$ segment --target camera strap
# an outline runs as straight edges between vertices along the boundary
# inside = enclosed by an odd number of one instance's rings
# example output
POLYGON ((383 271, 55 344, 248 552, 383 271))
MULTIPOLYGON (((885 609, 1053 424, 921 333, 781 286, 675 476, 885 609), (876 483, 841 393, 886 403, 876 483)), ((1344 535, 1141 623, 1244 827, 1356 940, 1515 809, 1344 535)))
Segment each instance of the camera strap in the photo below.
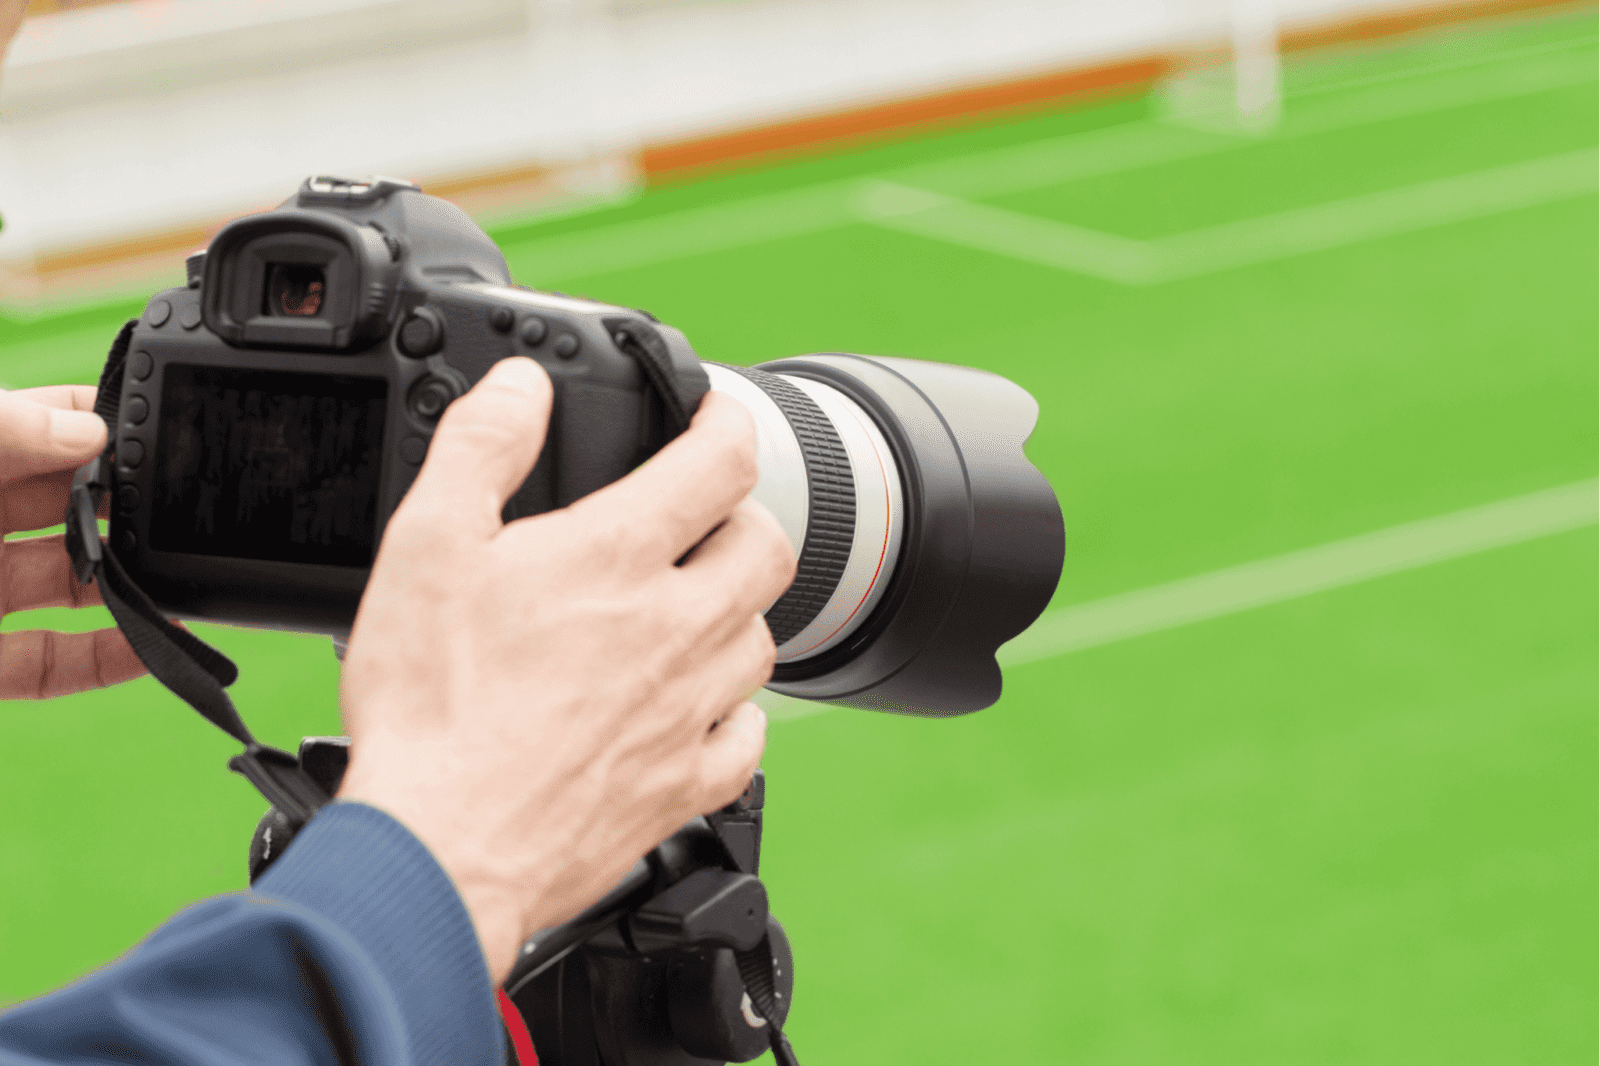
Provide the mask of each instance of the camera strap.
MULTIPOLYGON (((130 577, 111 547, 100 539, 96 516, 112 485, 115 432, 118 423, 125 365, 137 319, 125 323, 112 345, 98 385, 94 409, 108 425, 107 449, 75 475, 66 518, 66 545, 79 583, 95 582, 116 623, 152 676, 218 727, 244 745, 245 751, 229 760, 229 768, 245 777, 298 831, 331 797, 301 766, 295 755, 259 742, 245 724, 225 689, 238 678, 237 666, 222 653, 171 621, 130 577)), ((634 359, 661 399, 672 437, 687 427, 697 398, 686 395, 674 374, 666 344, 655 330, 625 318, 605 322, 620 350, 634 359)))
POLYGON ((113 344, 99 382, 94 411, 108 424, 107 451, 79 470, 74 479, 66 519, 65 541, 79 583, 96 582, 101 597, 141 662, 157 680, 219 728, 243 744, 245 751, 229 760, 228 767, 246 778, 298 831, 330 798, 290 753, 260 743, 245 724, 225 689, 237 679, 238 669, 227 656, 168 619, 128 575, 112 548, 100 539, 96 516, 111 486, 112 451, 119 411, 125 363, 136 319, 124 325, 113 344))

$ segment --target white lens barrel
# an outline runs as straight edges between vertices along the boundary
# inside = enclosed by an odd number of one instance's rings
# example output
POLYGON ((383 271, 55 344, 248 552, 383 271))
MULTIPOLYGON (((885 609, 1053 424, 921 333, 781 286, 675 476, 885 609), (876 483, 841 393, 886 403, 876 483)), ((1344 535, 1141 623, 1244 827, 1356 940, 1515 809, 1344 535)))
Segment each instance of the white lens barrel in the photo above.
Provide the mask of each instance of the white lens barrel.
POLYGON ((883 433, 862 407, 829 385, 808 379, 707 363, 712 387, 736 398, 748 409, 756 426, 759 481, 751 496, 770 510, 786 531, 800 561, 796 582, 768 611, 780 664, 798 662, 825 652, 846 640, 869 617, 889 584, 900 550, 904 520, 900 471, 883 433))

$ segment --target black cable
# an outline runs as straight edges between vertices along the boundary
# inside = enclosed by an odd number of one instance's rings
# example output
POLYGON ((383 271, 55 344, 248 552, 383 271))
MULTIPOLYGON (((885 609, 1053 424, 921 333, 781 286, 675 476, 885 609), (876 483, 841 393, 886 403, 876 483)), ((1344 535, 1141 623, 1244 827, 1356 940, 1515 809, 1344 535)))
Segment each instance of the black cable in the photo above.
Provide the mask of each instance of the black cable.
POLYGON ((798 1060, 781 1028, 781 1020, 788 1012, 780 1011, 778 1001, 782 996, 777 990, 774 971, 775 962, 769 938, 765 937, 751 950, 735 952, 735 959, 755 1011, 768 1023, 771 1047, 778 1066, 799 1066, 798 1060))

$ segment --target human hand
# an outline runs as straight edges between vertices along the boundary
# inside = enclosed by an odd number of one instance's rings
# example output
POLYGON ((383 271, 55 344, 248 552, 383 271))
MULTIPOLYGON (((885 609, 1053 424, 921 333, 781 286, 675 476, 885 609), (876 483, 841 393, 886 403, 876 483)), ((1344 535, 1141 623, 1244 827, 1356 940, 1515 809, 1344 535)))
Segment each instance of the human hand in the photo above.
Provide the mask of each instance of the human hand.
MULTIPOLYGON (((95 388, 88 386, 64 385, 0 393, 0 533, 35 530, 60 523, 65 515, 74 471, 99 453, 105 444, 106 425, 93 411, 95 388)), ((146 671, 119 630, 110 628, 75 634, 35 630, 0 634, 0 699, 46 698, 112 685, 141 675, 146 671)), ((0 613, 59 606, 82 607, 101 603, 97 587, 78 583, 60 535, 0 541, 0 613)))
POLYGON ((11 39, 19 29, 24 18, 27 4, 26 0, 0 0, 0 58, 2 58, 11 39))
POLYGON ((793 551, 775 518, 747 497, 757 477, 753 428, 737 401, 709 393, 688 430, 629 476, 561 510, 503 524, 501 508, 530 471, 543 443, 552 397, 549 379, 531 359, 506 359, 445 413, 417 481, 388 525, 346 654, 342 698, 352 757, 339 798, 367 803, 394 815, 431 849, 463 895, 496 983, 505 977, 525 936, 574 915, 613 886, 636 860, 689 819, 736 799, 756 770, 764 744, 765 715, 747 698, 770 678, 775 650, 762 613, 794 579, 793 551))

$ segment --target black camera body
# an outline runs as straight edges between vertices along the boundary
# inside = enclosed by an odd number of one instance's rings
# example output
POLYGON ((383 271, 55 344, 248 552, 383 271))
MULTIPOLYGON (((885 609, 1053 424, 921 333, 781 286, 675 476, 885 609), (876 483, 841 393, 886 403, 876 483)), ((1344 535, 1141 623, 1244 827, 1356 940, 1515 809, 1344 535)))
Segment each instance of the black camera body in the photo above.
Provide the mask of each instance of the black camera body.
POLYGON ((535 469, 506 508, 508 519, 560 507, 624 475, 679 431, 659 383, 652 388, 647 363, 665 371, 690 411, 708 388, 708 376, 681 333, 635 310, 512 286, 504 257, 461 209, 399 181, 311 178, 279 210, 235 220, 189 262, 189 287, 156 293, 134 328, 126 359, 115 437, 115 484, 110 543, 146 592, 173 614, 246 624, 341 634, 354 616, 382 530, 414 479, 443 409, 504 357, 531 356, 547 370, 556 388, 548 439, 535 469))
MULTIPOLYGON (((188 262, 188 287, 157 293, 112 348, 96 406, 110 425, 109 454, 79 473, 86 493, 110 493, 112 562, 156 614, 343 636, 350 630, 385 526, 416 477, 444 409, 505 357, 531 356, 549 373, 556 395, 538 462, 504 508, 507 521, 559 508, 622 477, 683 430, 710 388, 740 402, 753 420, 759 476, 751 497, 771 511, 797 555, 796 579, 765 614, 777 651, 771 688, 786 695, 913 714, 963 714, 993 704, 1002 690, 995 649, 1029 625, 1048 602, 1061 570, 1065 530, 1055 493, 1023 453, 1039 407, 1023 387, 983 370, 909 359, 826 352, 743 367, 700 362, 682 333, 637 310, 512 285, 503 255, 462 210, 403 181, 311 178, 281 208, 233 221, 188 262)), ((81 519, 74 568, 89 581, 92 505, 81 519)))

